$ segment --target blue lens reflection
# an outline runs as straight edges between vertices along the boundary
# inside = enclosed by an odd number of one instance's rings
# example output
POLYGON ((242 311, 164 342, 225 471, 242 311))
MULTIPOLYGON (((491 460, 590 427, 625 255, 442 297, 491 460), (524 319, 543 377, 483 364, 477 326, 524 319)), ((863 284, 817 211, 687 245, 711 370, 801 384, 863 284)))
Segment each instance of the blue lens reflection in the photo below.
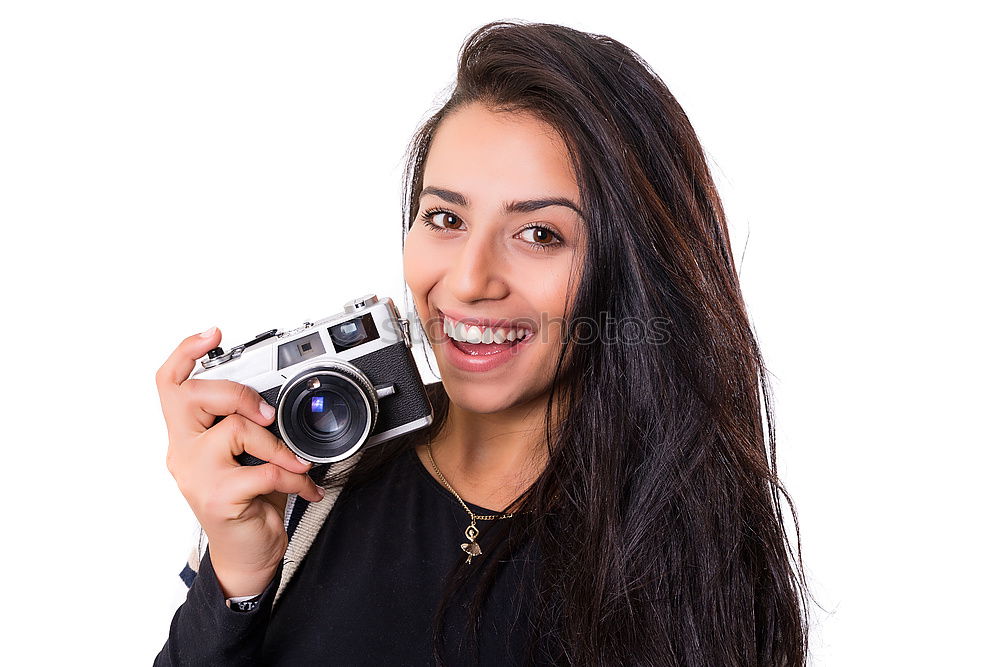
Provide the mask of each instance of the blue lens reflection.
POLYGON ((314 413, 320 413, 324 411, 324 397, 320 396, 316 396, 311 398, 311 411, 314 413))

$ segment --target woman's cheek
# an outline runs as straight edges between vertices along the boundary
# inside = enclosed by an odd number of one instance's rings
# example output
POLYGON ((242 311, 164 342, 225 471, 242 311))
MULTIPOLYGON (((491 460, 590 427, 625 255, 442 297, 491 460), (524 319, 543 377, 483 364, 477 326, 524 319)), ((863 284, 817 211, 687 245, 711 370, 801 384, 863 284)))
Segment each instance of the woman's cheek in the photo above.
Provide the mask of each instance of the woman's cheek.
POLYGON ((426 242, 419 230, 413 230, 409 231, 404 245, 403 260, 404 279, 417 301, 421 302, 425 299, 430 286, 429 270, 433 265, 431 254, 426 247, 426 242))
POLYGON ((559 266, 527 266, 515 268, 514 275, 518 276, 518 281, 522 283, 525 295, 543 320, 560 319, 563 315, 569 286, 569 272, 567 267, 559 266))

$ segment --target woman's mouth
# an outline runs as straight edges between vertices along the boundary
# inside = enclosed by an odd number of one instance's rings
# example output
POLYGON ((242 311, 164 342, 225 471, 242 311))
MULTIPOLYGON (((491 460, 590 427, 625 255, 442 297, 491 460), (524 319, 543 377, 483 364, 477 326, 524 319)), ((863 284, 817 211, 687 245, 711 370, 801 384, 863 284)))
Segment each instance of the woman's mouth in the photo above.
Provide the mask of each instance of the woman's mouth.
POLYGON ((511 360, 524 344, 534 336, 534 331, 528 325, 509 321, 494 323, 460 321, 441 312, 442 329, 445 336, 444 344, 447 357, 452 364, 463 370, 480 372, 493 369, 511 360))
POLYGON ((457 321, 445 316, 442 320, 444 333, 456 343, 462 350, 468 350, 470 354, 487 354, 501 349, 505 346, 514 346, 529 337, 532 333, 530 329, 513 325, 507 327, 499 326, 494 327, 481 325, 472 325, 457 321))

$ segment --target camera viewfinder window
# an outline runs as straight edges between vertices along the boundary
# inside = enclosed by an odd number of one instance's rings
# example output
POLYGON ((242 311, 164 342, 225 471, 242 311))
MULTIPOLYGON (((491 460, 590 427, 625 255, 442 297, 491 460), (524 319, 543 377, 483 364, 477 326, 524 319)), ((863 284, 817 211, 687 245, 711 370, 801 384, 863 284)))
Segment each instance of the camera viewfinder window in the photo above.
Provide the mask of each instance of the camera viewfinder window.
POLYGON ((318 332, 309 335, 281 345, 278 348, 278 370, 282 369, 308 359, 324 354, 325 351, 322 340, 318 332))
POLYGON ((339 323, 327 329, 336 350, 339 352, 379 338, 378 331, 371 314, 366 314, 356 318, 339 323))

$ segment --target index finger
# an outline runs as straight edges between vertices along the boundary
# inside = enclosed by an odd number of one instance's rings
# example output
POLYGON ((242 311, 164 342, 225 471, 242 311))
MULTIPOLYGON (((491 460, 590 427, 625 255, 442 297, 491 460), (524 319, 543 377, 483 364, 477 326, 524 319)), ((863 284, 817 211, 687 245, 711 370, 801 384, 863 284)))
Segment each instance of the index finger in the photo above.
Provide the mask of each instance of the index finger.
POLYGON ((204 332, 188 337, 181 342, 156 373, 156 384, 159 390, 179 385, 188 378, 194 367, 196 361, 218 345, 221 341, 221 333, 217 327, 212 327, 204 332))

